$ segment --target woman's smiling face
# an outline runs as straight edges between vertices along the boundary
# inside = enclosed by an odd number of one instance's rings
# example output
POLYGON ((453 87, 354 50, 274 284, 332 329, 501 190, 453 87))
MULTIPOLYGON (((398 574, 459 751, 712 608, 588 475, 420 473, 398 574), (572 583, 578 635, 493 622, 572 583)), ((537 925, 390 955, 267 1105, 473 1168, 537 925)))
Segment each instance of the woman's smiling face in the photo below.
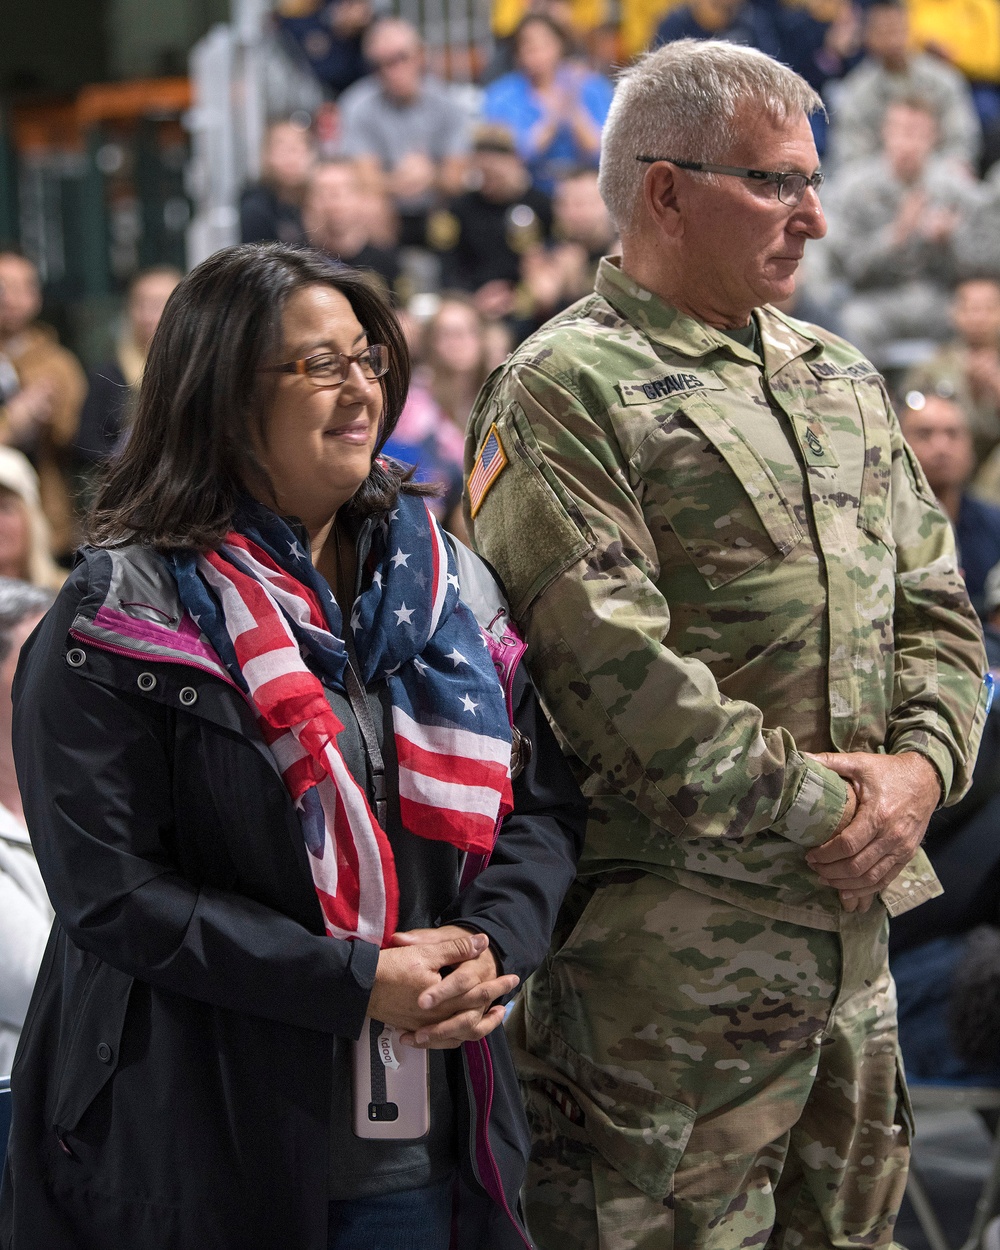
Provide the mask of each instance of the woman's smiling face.
MULTIPOLYGON (((356 492, 368 476, 379 432, 383 401, 380 382, 365 377, 357 363, 351 363, 347 379, 334 387, 317 387, 308 376, 279 373, 266 420, 264 441, 257 452, 270 477, 275 499, 263 500, 283 514, 297 516, 311 533, 320 530, 356 492)), ((300 289, 288 299, 282 321, 282 349, 274 365, 329 352, 355 356, 368 346, 367 336, 346 296, 330 286, 314 285, 300 289)))

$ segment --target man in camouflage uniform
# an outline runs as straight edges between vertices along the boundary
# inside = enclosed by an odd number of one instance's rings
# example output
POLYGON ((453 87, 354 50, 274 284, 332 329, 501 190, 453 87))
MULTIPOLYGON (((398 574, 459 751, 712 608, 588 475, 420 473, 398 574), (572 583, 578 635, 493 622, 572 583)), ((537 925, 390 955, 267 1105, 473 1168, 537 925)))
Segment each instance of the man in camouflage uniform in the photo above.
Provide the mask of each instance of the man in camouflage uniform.
POLYGON ((897 1054, 894 993, 886 962, 887 917, 940 892, 919 843, 931 811, 967 788, 987 703, 981 635, 957 570, 951 534, 899 429, 878 374, 850 345, 768 306, 790 295, 805 242, 824 233, 808 115, 820 102, 800 78, 756 51, 724 44, 681 42, 654 51, 621 79, 604 136, 600 187, 622 236, 623 258, 602 261, 594 292, 541 328, 489 379, 472 414, 468 458, 470 519, 476 547, 497 567, 531 644, 532 672, 592 805, 586 850, 546 963, 531 981, 511 1025, 536 1139, 526 1198, 530 1228, 542 1250, 734 1250, 738 1247, 890 1247, 906 1174, 911 1126, 897 1054), (690 169, 693 161, 718 161, 727 171, 690 169))

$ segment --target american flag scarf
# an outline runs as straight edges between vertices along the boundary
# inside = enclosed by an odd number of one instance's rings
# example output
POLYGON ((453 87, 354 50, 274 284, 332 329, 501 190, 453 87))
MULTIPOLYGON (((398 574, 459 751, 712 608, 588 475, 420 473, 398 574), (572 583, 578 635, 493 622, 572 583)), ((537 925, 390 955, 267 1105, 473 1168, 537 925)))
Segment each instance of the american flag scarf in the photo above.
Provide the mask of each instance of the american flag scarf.
MULTIPOLYGON (((386 945, 398 924, 398 884, 390 843, 338 749, 337 737, 344 727, 325 698, 324 685, 344 694, 347 660, 341 611, 331 590, 288 524, 263 506, 249 500, 218 552, 175 554, 173 566, 183 604, 257 712, 259 724, 298 813, 314 883, 329 935, 386 945)), ((454 558, 438 524, 421 498, 401 495, 385 520, 375 526, 369 560, 372 584, 356 598, 349 621, 365 687, 386 680, 391 700, 402 824, 414 835, 449 843, 465 853, 489 854, 498 823, 512 808, 510 769, 511 731, 504 696, 482 633, 471 610, 461 601, 454 558)))

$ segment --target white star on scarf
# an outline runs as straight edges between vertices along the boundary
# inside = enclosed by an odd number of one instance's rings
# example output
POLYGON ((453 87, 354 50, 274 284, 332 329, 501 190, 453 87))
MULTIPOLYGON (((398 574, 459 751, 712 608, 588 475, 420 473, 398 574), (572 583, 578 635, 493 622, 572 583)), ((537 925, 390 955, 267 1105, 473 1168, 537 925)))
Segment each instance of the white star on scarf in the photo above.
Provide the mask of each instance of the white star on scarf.
POLYGON ((289 555, 296 559, 304 559, 304 554, 298 543, 293 541, 288 544, 289 548, 289 555))
POLYGON ((401 549, 397 547, 397 552, 392 558, 392 563, 394 567, 404 566, 408 567, 407 562, 411 553, 402 553, 401 549))
POLYGON ((405 601, 401 603, 401 608, 393 611, 397 618, 397 626, 408 625, 412 623, 411 619, 415 609, 407 609, 405 601))
POLYGON ((389 520, 391 521, 395 520, 398 516, 398 508, 390 511, 389 516, 389 520))
POLYGON ((453 648, 455 649, 445 657, 451 660, 456 668, 461 664, 469 663, 468 662, 465 657, 459 652, 457 648, 453 648))
POLYGON ((426 588, 427 582, 427 578, 422 570, 418 570, 414 575, 414 579, 418 586, 422 589, 426 588))
POLYGON ((421 675, 427 671, 428 671, 429 666, 418 657, 415 657, 413 661, 414 666, 421 675))
POLYGON ((479 705, 479 704, 472 700, 468 692, 462 699, 464 710, 474 714, 479 705))
POLYGON ((383 582, 382 574, 380 569, 376 569, 373 575, 373 584, 381 589, 383 582))
POLYGON ((353 631, 356 631, 361 628, 361 624, 359 611, 356 607, 351 617, 350 624, 353 631))
POLYGON ((449 573, 447 576, 447 582, 449 586, 453 586, 456 590, 460 589, 459 579, 457 575, 449 573))

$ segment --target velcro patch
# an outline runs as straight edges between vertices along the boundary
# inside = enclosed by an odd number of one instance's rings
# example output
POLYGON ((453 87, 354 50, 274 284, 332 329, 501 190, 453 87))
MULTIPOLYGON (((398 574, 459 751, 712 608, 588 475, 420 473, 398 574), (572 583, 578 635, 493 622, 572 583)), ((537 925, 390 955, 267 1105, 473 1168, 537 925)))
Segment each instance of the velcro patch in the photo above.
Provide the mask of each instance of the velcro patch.
POLYGON ((703 389, 722 390, 726 389, 725 383, 713 374, 709 373, 674 372, 657 378, 643 381, 619 381, 616 386, 624 405, 644 404, 665 399, 677 394, 687 393, 703 389))
POLYGON ((496 424, 492 424, 475 460, 468 482, 471 518, 475 518, 488 492, 509 462, 502 445, 496 424))
POLYGON ((850 378, 855 379, 867 377, 877 374, 877 370, 867 361, 859 361, 850 365, 838 365, 824 361, 808 362, 808 367, 817 379, 824 380, 839 378, 850 378))

